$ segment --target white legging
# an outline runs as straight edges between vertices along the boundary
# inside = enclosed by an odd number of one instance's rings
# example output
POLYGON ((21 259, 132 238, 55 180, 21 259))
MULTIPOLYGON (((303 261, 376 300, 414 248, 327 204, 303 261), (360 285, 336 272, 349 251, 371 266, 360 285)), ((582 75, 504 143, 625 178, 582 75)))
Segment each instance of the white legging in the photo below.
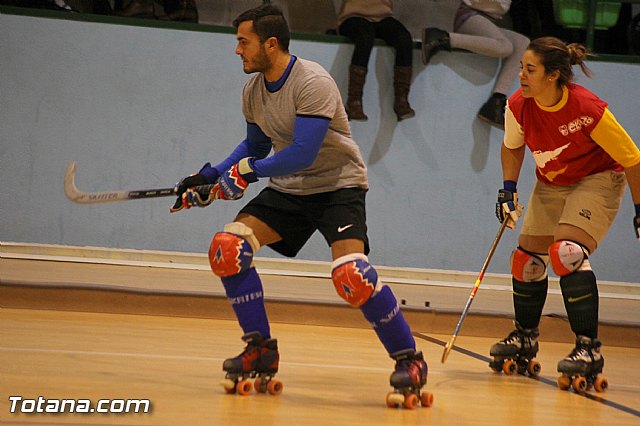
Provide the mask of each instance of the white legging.
POLYGON ((450 34, 450 43, 452 48, 463 49, 489 57, 502 58, 502 61, 493 91, 507 95, 517 77, 520 67, 520 60, 529 43, 529 39, 523 35, 497 26, 489 19, 481 15, 474 15, 466 20, 455 32, 450 34))

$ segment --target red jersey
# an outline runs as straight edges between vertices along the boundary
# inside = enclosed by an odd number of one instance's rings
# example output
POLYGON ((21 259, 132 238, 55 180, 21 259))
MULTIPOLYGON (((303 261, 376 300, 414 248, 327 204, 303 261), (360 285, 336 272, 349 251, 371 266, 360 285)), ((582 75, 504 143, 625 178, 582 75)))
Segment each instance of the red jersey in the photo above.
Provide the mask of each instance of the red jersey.
POLYGON ((640 153, 634 143, 609 111, 607 103, 583 87, 575 84, 569 84, 563 91, 562 100, 552 107, 543 107, 532 98, 523 97, 520 89, 509 98, 505 121, 505 145, 509 148, 517 148, 526 143, 532 154, 536 163, 536 174, 539 180, 555 185, 566 186, 573 184, 586 176, 609 170, 622 171, 623 167, 628 167, 640 163, 640 153))

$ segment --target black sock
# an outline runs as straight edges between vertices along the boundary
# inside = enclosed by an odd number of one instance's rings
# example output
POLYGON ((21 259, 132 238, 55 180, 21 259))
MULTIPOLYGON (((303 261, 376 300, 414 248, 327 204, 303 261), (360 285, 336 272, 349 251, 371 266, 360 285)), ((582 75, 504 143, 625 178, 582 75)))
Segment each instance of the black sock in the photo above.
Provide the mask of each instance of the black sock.
POLYGON ((527 329, 532 329, 538 327, 543 309, 546 299, 548 287, 548 276, 539 281, 531 282, 522 282, 512 277, 513 293, 513 299, 515 315, 515 319, 522 328, 527 329))
POLYGON ((592 270, 584 270, 574 272, 559 279, 565 306, 572 331, 577 335, 581 335, 596 339, 598 330, 598 319, 599 299, 596 278, 592 270))

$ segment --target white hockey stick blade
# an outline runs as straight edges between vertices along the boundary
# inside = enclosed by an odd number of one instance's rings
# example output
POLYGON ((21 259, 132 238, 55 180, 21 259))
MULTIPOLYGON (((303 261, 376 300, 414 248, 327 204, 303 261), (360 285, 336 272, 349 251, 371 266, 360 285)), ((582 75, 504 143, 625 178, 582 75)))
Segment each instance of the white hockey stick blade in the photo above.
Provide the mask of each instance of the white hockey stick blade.
POLYGON ((75 184, 76 163, 72 162, 68 164, 64 179, 64 187, 65 195, 72 201, 76 203, 85 204, 107 203, 137 199, 162 197, 175 196, 174 188, 168 188, 132 191, 116 191, 94 192, 85 192, 79 191, 75 184))

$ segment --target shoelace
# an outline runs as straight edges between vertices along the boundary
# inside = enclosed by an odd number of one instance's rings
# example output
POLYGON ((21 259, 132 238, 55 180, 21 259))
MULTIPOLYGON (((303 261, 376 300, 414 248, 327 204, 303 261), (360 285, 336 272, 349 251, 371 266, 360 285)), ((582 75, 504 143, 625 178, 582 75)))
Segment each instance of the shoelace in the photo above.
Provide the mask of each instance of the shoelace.
POLYGON ((582 346, 581 346, 574 348, 571 353, 567 356, 567 359, 573 361, 583 359, 593 359, 593 357, 589 352, 586 347, 582 346))
POLYGON ((508 344, 515 344, 520 342, 520 339, 518 335, 517 331, 513 331, 504 339, 502 341, 503 343, 508 344))

